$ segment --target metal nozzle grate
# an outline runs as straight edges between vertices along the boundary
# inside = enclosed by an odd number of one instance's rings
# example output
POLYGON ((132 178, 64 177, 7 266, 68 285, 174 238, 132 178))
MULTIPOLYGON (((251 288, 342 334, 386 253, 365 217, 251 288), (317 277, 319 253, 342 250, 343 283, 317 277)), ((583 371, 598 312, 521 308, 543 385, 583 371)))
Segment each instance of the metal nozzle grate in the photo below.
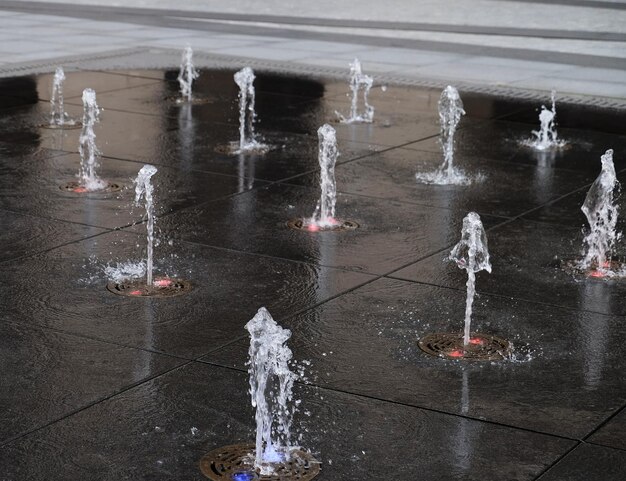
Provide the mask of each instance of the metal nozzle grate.
POLYGON ((156 278, 152 286, 148 286, 144 279, 140 280, 132 280, 120 282, 111 281, 106 286, 109 291, 117 295, 132 297, 171 297, 181 295, 188 292, 192 289, 191 283, 187 281, 179 279, 161 278, 156 278))
POLYGON ((270 475, 262 475, 254 469, 254 454, 255 446, 251 444, 239 444, 218 448, 206 454, 200 461, 200 469, 205 476, 214 481, 231 481, 235 480, 256 481, 307 481, 312 479, 320 473, 320 463, 314 459, 312 455, 301 450, 295 450, 291 452, 291 458, 287 463, 274 465, 275 471, 270 475))
POLYGON ((463 335, 458 333, 434 333, 422 337, 418 342, 420 349, 430 355, 441 358, 453 360, 476 361, 489 361, 502 360, 508 358, 512 351, 512 346, 510 342, 502 338, 491 335, 479 333, 472 333, 470 337, 470 343, 465 347, 463 343, 463 335))
POLYGON ((96 190, 89 190, 77 182, 72 181, 60 186, 61 190, 77 194, 105 194, 119 191, 123 188, 119 184, 111 183, 107 183, 106 187, 102 189, 96 190))

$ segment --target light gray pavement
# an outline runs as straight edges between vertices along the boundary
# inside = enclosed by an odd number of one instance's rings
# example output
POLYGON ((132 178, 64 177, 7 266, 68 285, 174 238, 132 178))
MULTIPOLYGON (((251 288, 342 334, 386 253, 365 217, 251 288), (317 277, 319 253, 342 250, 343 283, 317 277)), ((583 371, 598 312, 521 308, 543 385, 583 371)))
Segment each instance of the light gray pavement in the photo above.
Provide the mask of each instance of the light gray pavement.
POLYGON ((36 2, 0 1, 0 70, 15 64, 99 53, 142 46, 178 49, 190 44, 198 52, 322 67, 347 68, 347 63, 357 56, 362 62, 365 70, 378 75, 546 91, 555 89, 560 93, 626 101, 626 1, 574 0, 569 1, 451 0, 357 1, 317 0, 313 2, 290 0, 228 0, 175 2, 168 0, 110 2, 101 0, 74 0, 71 5, 51 0, 36 2))

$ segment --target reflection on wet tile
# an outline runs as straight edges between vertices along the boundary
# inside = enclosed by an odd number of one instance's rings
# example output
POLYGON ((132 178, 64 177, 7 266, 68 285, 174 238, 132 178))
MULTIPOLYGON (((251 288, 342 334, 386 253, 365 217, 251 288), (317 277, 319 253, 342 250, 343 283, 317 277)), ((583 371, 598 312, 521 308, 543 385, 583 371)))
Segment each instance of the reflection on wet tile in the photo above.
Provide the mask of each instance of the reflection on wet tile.
POLYGON ((141 235, 115 232, 65 246, 48 253, 5 266, 2 271, 7 286, 0 301, 0 310, 16 321, 45 326, 115 342, 192 358, 204 354, 244 335, 243 327, 260 306, 267 306, 279 319, 311 306, 371 280, 371 276, 310 265, 177 242, 170 243, 167 236, 160 236, 155 251, 155 273, 182 278, 190 282, 194 289, 182 296, 160 299, 140 299, 114 295, 105 288, 107 280, 103 270, 107 265, 117 266, 128 261, 138 262, 145 259, 145 229, 141 235))
POLYGON ((74 411, 114 394, 121 390, 181 364, 181 360, 145 351, 137 350, 60 333, 49 330, 28 327, 8 322, 5 316, 0 326, 1 349, 0 358, 3 367, 0 373, 3 389, 0 405, 1 410, 0 443, 29 431, 43 426, 74 411))
MULTIPOLYGON (((566 262, 579 259, 581 255, 583 234, 581 230, 551 224, 526 221, 516 221, 487 231, 493 270, 491 274, 481 273, 477 275, 477 291, 570 308, 613 315, 626 315, 626 306, 620 301, 626 293, 626 284, 621 280, 613 280, 576 277, 562 267, 566 262)), ((394 277, 425 282, 465 290, 465 276, 457 267, 449 263, 442 264, 439 256, 434 256, 394 273, 394 277)), ((622 255, 621 246, 615 254, 622 255)))
MULTIPOLYGON (((456 242, 464 212, 434 208, 360 196, 339 195, 337 201, 337 218, 357 222, 359 228, 336 232, 311 232, 287 228, 287 221, 295 218, 310 217, 313 213, 320 194, 318 189, 281 185, 274 185, 221 201, 209 203, 164 219, 159 223, 162 230, 169 235, 200 243, 329 266, 382 274, 434 253, 456 242)), ((490 224, 498 221, 487 218, 485 223, 490 224)))
MULTIPOLYGON (((194 363, 98 405, 19 442, 0 449, 0 460, 8 477, 18 475, 34 481, 48 479, 51 473, 62 471, 67 480, 83 479, 85 470, 104 480, 114 472, 117 478, 140 476, 152 479, 171 479, 172 473, 185 479, 203 480, 197 464, 204 453, 220 446, 251 441, 253 437, 253 415, 247 395, 247 380, 245 374, 194 363), (102 426, 102 419, 108 419, 106 426, 102 426)), ((294 394, 309 415, 298 414, 295 425, 303 423, 306 429, 300 442, 323 463, 319 481, 342 479, 392 479, 400 481, 415 479, 415 472, 448 473, 445 477, 471 479, 498 479, 506 465, 507 481, 530 480, 557 459, 559 454, 573 445, 572 441, 532 433, 330 391, 316 390, 298 385, 294 394)))
POLYGON ((203 69, 194 90, 206 102, 192 105, 177 103, 177 70, 67 71, 65 107, 70 116, 82 117, 81 91, 93 87, 103 111, 96 129, 103 178, 124 187, 114 194, 80 197, 59 188, 77 174, 80 130, 47 130, 51 74, 0 79, 0 204, 3 288, 0 303, 4 324, 0 328, 0 387, 1 439, 33 432, 0 447, 1 478, 13 481, 99 479, 204 479, 196 466, 201 455, 214 447, 253 438, 253 420, 244 365, 248 343, 244 325, 262 305, 294 333, 289 343, 297 359, 310 359, 309 380, 318 387, 297 385, 296 396, 304 405, 294 425, 302 441, 324 464, 319 480, 413 480, 421 473, 438 480, 600 479, 613 481, 621 466, 623 406, 624 282, 575 279, 558 266, 580 255, 583 218, 578 208, 587 185, 598 175, 600 154, 613 147, 618 171, 626 168, 619 112, 559 108, 559 132, 571 145, 559 153, 539 155, 519 145, 537 126, 535 106, 527 101, 461 92, 467 113, 456 136, 456 162, 470 174, 484 174, 482 183, 461 188, 416 185, 415 172, 435 169, 441 161, 436 89, 375 84, 370 99, 376 110, 372 125, 337 124, 335 112, 349 109, 347 79, 295 76, 259 70, 256 81, 257 133, 274 148, 265 155, 226 155, 223 148, 239 138, 237 92, 232 69, 203 69), (501 364, 460 364, 427 357, 415 347, 418 336, 436 330, 459 330, 465 303, 465 274, 443 259, 459 238, 462 219, 471 208, 480 212, 488 231, 493 273, 478 273, 474 327, 510 339, 522 354, 527 344, 533 359, 501 364), (105 267, 145 258, 146 238, 142 208, 132 208, 133 180, 143 163, 156 164, 157 239, 154 261, 157 275, 179 276, 191 284, 191 291, 173 298, 118 297, 106 289, 105 267), (311 216, 320 197, 317 129, 326 122, 336 127, 340 155, 337 166, 337 217, 359 223, 358 229, 339 232, 307 232, 287 228, 288 220, 311 216), (159 376, 184 361, 189 365, 159 376))
MULTIPOLYGON (((121 187, 120 192, 79 194, 64 190, 63 186, 76 180, 81 160, 77 154, 69 154, 42 160, 17 162, 6 167, 0 171, 0 207, 17 212, 93 226, 109 228, 119 228, 141 220, 145 214, 139 207, 133 207, 134 193, 133 180, 143 164, 106 158, 102 158, 98 172, 103 180, 121 187)), ((259 185, 253 178, 239 178, 161 167, 155 179, 155 197, 157 204, 157 214, 169 213, 180 208, 198 204, 208 200, 242 192, 259 185)))

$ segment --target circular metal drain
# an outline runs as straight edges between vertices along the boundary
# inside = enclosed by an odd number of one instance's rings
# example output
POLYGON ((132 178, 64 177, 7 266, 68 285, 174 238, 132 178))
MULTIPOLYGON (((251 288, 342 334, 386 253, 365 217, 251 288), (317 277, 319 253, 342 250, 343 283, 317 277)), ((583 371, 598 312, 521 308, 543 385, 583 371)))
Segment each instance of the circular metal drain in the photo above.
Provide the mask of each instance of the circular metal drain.
POLYGON ((82 127, 82 123, 80 122, 76 122, 73 124, 69 124, 59 125, 46 123, 40 125, 40 128, 54 130, 74 130, 81 129, 82 127))
POLYGON ((117 295, 132 297, 174 297, 191 291, 192 287, 190 282, 179 279, 172 279, 164 277, 155 278, 152 286, 148 286, 144 279, 138 280, 132 280, 120 282, 110 281, 106 286, 109 291, 117 295))
POLYGON ((200 461, 200 469, 205 476, 214 481, 307 481, 312 479, 320 473, 320 463, 312 455, 301 450, 295 450, 291 452, 291 460, 287 463, 275 465, 275 472, 270 475, 262 475, 254 470, 254 458, 255 444, 239 444, 218 448, 206 454, 200 461))
POLYGON ((510 342, 502 338, 491 335, 479 333, 472 333, 470 337, 470 342, 467 347, 463 345, 463 335, 458 333, 434 333, 422 337, 418 342, 420 349, 430 355, 437 357, 454 360, 477 361, 487 361, 502 360, 509 357, 512 350, 512 346, 510 342))
POLYGON ((88 190, 77 182, 72 181, 60 186, 61 190, 78 194, 103 194, 115 192, 119 191, 123 188, 121 185, 114 183, 107 183, 106 187, 102 189, 98 190, 88 190))
POLYGON ((292 219, 287 222, 287 226, 292 229, 297 230, 309 232, 318 232, 337 231, 354 230, 360 226, 357 222, 348 220, 340 221, 336 224, 331 226, 323 227, 313 225, 309 224, 305 224, 304 220, 300 218, 292 219))

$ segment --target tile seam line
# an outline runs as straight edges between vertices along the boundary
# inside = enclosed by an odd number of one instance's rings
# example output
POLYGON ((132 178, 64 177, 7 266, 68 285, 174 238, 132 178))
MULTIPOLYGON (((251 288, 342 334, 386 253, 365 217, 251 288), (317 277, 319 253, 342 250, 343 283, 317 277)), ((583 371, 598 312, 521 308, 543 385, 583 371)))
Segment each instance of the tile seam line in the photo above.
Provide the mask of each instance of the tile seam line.
POLYGON ((607 444, 603 444, 599 442, 593 441, 584 441, 584 445, 585 444, 598 447, 612 449, 618 451, 622 451, 626 452, 626 447, 620 447, 612 446, 607 444))
POLYGON ((62 416, 35 428, 12 437, 4 441, 0 442, 0 448, 7 446, 15 442, 33 435, 38 432, 57 424, 70 417, 74 416, 99 404, 109 400, 144 384, 152 381, 160 377, 182 368, 194 362, 190 360, 176 366, 128 385, 110 395, 106 396, 82 406, 62 416))
MULTIPOLYGON (((297 385, 311 387, 315 389, 337 393, 375 401, 387 404, 391 404, 411 409, 415 409, 452 417, 466 419, 471 421, 483 423, 530 433, 575 442, 580 442, 578 439, 546 432, 520 427, 499 422, 480 418, 457 414, 438 409, 415 405, 393 400, 385 399, 365 394, 342 390, 314 383, 308 383, 300 381, 296 381, 297 385)), ((203 364, 242 373, 248 372, 239 368, 208 361, 195 361, 203 364)))
MULTIPOLYGON (((622 412, 626 412, 626 404, 625 404, 618 408, 612 413, 602 422, 593 430, 584 437, 582 441, 586 442, 595 434, 599 431, 622 412)), ((622 449, 625 450, 626 452, 626 449, 622 449)))
POLYGON ((534 481, 539 481, 552 469, 556 466, 562 461, 570 454, 576 449, 583 444, 581 441, 577 441, 575 445, 568 449, 554 460, 549 466, 545 467, 539 475, 534 478, 534 481))
MULTIPOLYGON (((9 322, 31 330, 44 330, 49 331, 79 339, 88 340, 130 350, 145 352, 175 359, 181 361, 190 361, 195 359, 154 349, 148 349, 143 347, 127 344, 109 339, 102 338, 95 336, 56 327, 40 324, 33 324, 28 321, 10 319, 9 322)), ((227 346, 230 342, 207 353, 210 354, 217 350, 227 346)))
MULTIPOLYGON (((626 314, 621 315, 583 309, 580 309, 565 305, 555 304, 523 298, 513 297, 509 295, 502 294, 486 291, 476 291, 476 295, 495 298, 520 301, 524 303, 555 308, 573 312, 593 314, 609 318, 615 318, 626 319, 626 314)), ((442 285, 434 283, 398 277, 391 275, 386 275, 385 277, 392 280, 408 282, 416 284, 434 287, 461 292, 466 292, 466 288, 442 285)))
POLYGON ((84 241, 89 240, 113 232, 112 230, 106 230, 102 232, 63 243, 52 247, 37 251, 14 258, 2 261, 0 261, 0 265, 9 265, 18 261, 21 261, 46 254, 52 251, 74 244, 84 241))
MULTIPOLYGON (((337 28, 387 29, 424 32, 441 32, 463 34, 475 34, 509 36, 523 36, 543 38, 618 41, 626 41, 626 35, 619 32, 564 29, 524 28, 517 27, 507 28, 490 25, 465 25, 430 22, 412 22, 389 20, 363 20, 344 18, 332 18, 259 14, 242 14, 225 12, 132 7, 113 8, 104 6, 82 5, 75 5, 67 3, 56 3, 52 6, 48 3, 26 1, 20 2, 2 1, 0 7, 10 11, 26 13, 46 11, 53 11, 56 15, 67 14, 71 9, 77 14, 88 15, 105 13, 144 17, 175 17, 179 18, 224 21, 237 21, 251 23, 271 23, 298 26, 321 26, 337 28)), ((602 1, 600 5, 609 4, 611 9, 621 10, 620 5, 602 1)), ((594 2, 587 6, 603 7, 594 2)))

